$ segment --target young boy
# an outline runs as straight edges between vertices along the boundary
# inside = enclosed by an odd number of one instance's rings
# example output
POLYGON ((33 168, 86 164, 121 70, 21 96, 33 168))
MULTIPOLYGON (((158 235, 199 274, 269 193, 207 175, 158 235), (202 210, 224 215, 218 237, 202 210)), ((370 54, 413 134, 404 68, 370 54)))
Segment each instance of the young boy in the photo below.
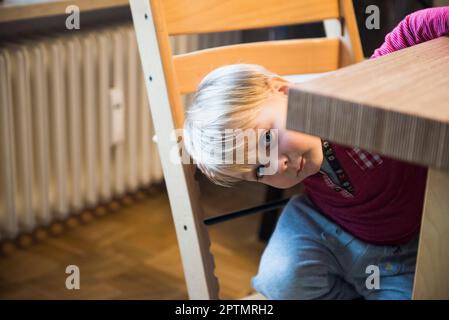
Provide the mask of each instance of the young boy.
MULTIPOLYGON (((303 181, 306 194, 293 197, 282 212, 274 232, 262 256, 258 273, 251 282, 256 290, 271 299, 411 299, 420 224, 427 172, 426 168, 377 155, 357 148, 343 146, 309 135, 285 129, 289 82, 257 65, 237 64, 218 68, 206 76, 199 85, 193 104, 186 114, 184 137, 185 147, 202 171, 215 183, 227 186, 241 180, 256 181, 279 188, 288 188, 303 181), (259 144, 264 148, 276 143, 277 151, 277 171, 273 174, 264 175, 267 165, 246 163, 225 163, 218 161, 233 155, 238 148, 246 148, 245 143, 223 148, 227 141, 220 139, 202 139, 217 137, 227 128, 260 129, 259 144), (214 147, 223 152, 211 156, 207 151, 214 147), (378 274, 380 281, 375 281, 378 274)), ((449 35, 449 6, 418 11, 408 16, 387 36, 383 45, 373 53, 373 58, 441 36, 449 35)))

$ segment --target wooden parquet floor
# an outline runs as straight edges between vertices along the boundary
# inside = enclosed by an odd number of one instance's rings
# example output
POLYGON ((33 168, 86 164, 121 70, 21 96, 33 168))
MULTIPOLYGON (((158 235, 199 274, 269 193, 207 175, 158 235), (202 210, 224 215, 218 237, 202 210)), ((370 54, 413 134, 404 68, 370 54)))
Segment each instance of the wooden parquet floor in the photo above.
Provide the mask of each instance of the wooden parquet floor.
MULTIPOLYGON (((8 255, 0 257, 0 299, 188 299, 172 218, 166 193, 161 190, 116 211, 94 218, 89 223, 83 223, 65 230, 58 236, 51 235, 24 248, 18 248, 8 255), (80 290, 67 290, 65 286, 66 275, 65 270, 67 265, 77 265, 80 270, 80 290)), ((213 253, 215 257, 216 274, 220 282, 220 299, 239 299, 251 293, 250 279, 257 271, 260 256, 266 243, 258 241, 257 234, 260 222, 260 215, 256 214, 209 227, 213 253)), ((262 185, 247 183, 232 189, 218 187, 201 180, 202 200, 205 211, 209 216, 263 203, 265 189, 262 185)))

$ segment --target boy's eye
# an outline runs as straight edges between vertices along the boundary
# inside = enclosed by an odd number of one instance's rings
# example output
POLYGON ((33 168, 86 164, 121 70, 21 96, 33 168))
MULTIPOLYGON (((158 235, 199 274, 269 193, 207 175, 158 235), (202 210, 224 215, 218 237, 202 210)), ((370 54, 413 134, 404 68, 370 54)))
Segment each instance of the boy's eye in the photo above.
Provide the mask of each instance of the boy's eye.
POLYGON ((271 142, 271 137, 272 139, 271 132, 272 131, 267 131, 265 134, 265 141, 267 145, 271 142))
POLYGON ((272 134, 271 130, 267 130, 261 137, 261 143, 263 147, 268 148, 272 142, 273 140, 273 132, 272 134))

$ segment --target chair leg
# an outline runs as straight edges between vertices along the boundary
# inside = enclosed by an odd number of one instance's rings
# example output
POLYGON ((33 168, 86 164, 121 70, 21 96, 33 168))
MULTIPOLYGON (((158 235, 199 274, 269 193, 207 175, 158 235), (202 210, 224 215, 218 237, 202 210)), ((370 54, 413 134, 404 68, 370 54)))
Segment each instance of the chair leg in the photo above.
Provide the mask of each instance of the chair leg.
POLYGON ((170 205, 186 282, 189 298, 194 300, 219 299, 219 291, 218 282, 214 272, 215 265, 210 248, 210 241, 207 228, 204 224, 204 216, 199 195, 199 187, 194 178, 193 166, 182 165, 183 152, 171 152, 180 149, 178 142, 171 138, 176 129, 182 127, 181 116, 181 103, 180 98, 174 90, 174 74, 171 69, 171 54, 168 34, 161 16, 161 1, 152 1, 130 0, 130 4, 144 75, 151 114, 158 139, 158 149, 170 202, 170 205))
MULTIPOLYGON (((274 230, 279 214, 279 209, 273 209, 275 210, 268 211, 262 214, 261 224, 259 230, 258 238, 262 241, 267 242, 271 236, 274 230)), ((266 190, 265 197, 265 202, 269 202, 275 200, 281 199, 283 195, 283 190, 268 186, 266 190)))

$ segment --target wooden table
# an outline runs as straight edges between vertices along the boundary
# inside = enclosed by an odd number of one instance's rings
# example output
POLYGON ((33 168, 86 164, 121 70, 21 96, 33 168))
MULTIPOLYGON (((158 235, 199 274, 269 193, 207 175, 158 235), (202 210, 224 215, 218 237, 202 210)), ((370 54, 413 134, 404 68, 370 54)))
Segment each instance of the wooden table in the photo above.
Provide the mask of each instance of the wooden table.
POLYGON ((413 295, 413 299, 449 299, 449 38, 443 37, 392 53, 388 55, 344 68, 324 77, 296 85, 289 93, 287 128, 322 137, 337 143, 355 146, 394 158, 420 164, 429 167, 426 189, 413 295))

